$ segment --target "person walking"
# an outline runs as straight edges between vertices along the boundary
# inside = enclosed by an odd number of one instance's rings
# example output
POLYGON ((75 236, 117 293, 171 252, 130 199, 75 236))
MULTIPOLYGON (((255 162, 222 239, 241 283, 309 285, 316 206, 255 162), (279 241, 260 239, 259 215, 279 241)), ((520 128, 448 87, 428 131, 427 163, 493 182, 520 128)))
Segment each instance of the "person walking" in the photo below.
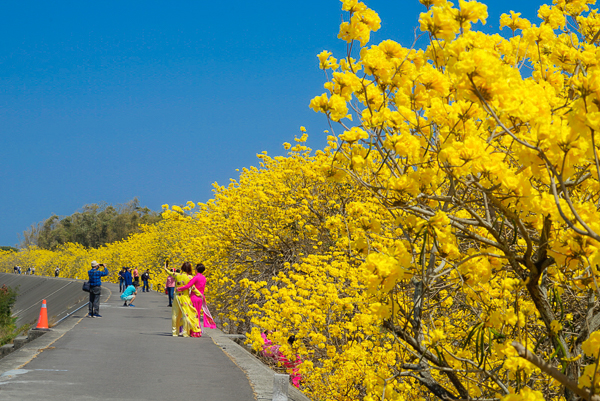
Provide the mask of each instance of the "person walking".
POLYGON ((141 276, 141 277, 143 284, 142 288, 142 292, 149 292, 149 282, 150 276, 149 269, 147 269, 141 276))
POLYGON ((99 309, 101 293, 101 285, 102 283, 101 278, 108 275, 109 272, 107 268, 104 264, 99 264, 95 261, 92 261, 91 264, 92 269, 88 271, 89 281, 90 285, 89 308, 89 312, 88 317, 94 317, 99 318, 103 317, 99 314, 99 309), (99 269, 102 266, 105 270, 101 272, 99 269))

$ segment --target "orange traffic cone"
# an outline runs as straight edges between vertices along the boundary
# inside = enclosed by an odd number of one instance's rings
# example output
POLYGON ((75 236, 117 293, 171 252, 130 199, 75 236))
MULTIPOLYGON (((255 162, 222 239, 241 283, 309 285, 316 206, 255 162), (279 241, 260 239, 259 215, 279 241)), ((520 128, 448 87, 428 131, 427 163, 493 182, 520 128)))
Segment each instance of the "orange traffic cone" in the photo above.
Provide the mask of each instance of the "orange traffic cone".
POLYGON ((45 298, 42 302, 42 304, 36 329, 37 330, 49 330, 48 326, 48 322, 47 307, 45 298))

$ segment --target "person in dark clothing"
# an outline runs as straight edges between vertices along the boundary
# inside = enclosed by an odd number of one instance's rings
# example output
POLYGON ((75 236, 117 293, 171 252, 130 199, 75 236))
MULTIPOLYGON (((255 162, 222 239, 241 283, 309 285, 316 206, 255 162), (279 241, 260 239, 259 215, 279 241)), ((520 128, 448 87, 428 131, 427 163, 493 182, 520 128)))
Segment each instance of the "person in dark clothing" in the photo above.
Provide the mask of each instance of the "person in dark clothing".
POLYGON ((119 273, 118 272, 119 287, 119 291, 122 292, 126 289, 126 286, 124 282, 125 281, 124 274, 126 270, 127 269, 123 267, 119 273))
POLYGON ((101 285, 102 283, 101 278, 108 275, 108 270, 104 264, 99 264, 95 261, 91 262, 92 269, 88 271, 89 281, 90 285, 89 306, 89 312, 88 317, 94 317, 99 318, 103 317, 99 314, 99 309, 101 293, 101 285), (101 265, 105 270, 101 272, 99 268, 101 265))
POLYGON ((133 279, 129 267, 124 267, 125 270, 123 274, 124 280, 124 288, 125 290, 128 286, 133 284, 133 279))
POLYGON ((141 276, 142 281, 143 283, 142 292, 149 292, 149 282, 150 276, 148 268, 141 276))

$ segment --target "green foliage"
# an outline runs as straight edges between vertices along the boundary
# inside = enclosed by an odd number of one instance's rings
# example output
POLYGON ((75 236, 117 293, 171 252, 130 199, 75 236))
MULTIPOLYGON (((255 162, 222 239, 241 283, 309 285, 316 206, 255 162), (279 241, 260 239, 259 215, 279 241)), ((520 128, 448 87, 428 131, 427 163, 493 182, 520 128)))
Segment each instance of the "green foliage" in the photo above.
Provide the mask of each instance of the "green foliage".
POLYGON ((16 301, 17 296, 17 292, 13 289, 9 287, 4 284, 0 289, 0 326, 5 326, 14 323, 12 316, 12 307, 16 301))
POLYGON ((0 246, 0 250, 3 251, 10 251, 17 252, 18 250, 17 248, 9 246, 0 246))
POLYGON ((17 297, 17 292, 13 289, 4 285, 0 289, 0 345, 3 345, 11 341, 17 334, 15 331, 16 327, 15 323, 17 319, 12 317, 12 309, 17 297))
POLYGON ((40 248, 54 250, 59 246, 68 242, 77 243, 87 247, 97 248, 103 245, 127 238, 132 233, 138 232, 141 224, 153 224, 161 219, 160 213, 153 211, 146 207, 139 207, 139 199, 135 198, 123 205, 112 206, 104 203, 98 204, 85 205, 81 211, 68 216, 60 216, 54 215, 24 232, 24 239, 21 244, 22 248, 35 245, 40 248))

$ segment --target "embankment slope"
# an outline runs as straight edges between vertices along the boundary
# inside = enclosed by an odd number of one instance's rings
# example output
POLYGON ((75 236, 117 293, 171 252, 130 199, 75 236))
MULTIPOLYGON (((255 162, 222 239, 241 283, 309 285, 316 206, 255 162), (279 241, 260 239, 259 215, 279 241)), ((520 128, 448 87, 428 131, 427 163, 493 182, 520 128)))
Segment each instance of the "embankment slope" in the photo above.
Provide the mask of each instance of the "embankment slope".
POLYGON ((0 287, 4 284, 17 290, 18 294, 16 303, 13 308, 13 316, 17 317, 17 325, 19 326, 30 323, 35 325, 39 316, 42 300, 46 299, 48 313, 49 325, 51 326, 65 316, 78 307, 87 302, 89 295, 81 289, 82 281, 73 279, 49 277, 30 275, 21 275, 4 273, 0 273, 0 287))

